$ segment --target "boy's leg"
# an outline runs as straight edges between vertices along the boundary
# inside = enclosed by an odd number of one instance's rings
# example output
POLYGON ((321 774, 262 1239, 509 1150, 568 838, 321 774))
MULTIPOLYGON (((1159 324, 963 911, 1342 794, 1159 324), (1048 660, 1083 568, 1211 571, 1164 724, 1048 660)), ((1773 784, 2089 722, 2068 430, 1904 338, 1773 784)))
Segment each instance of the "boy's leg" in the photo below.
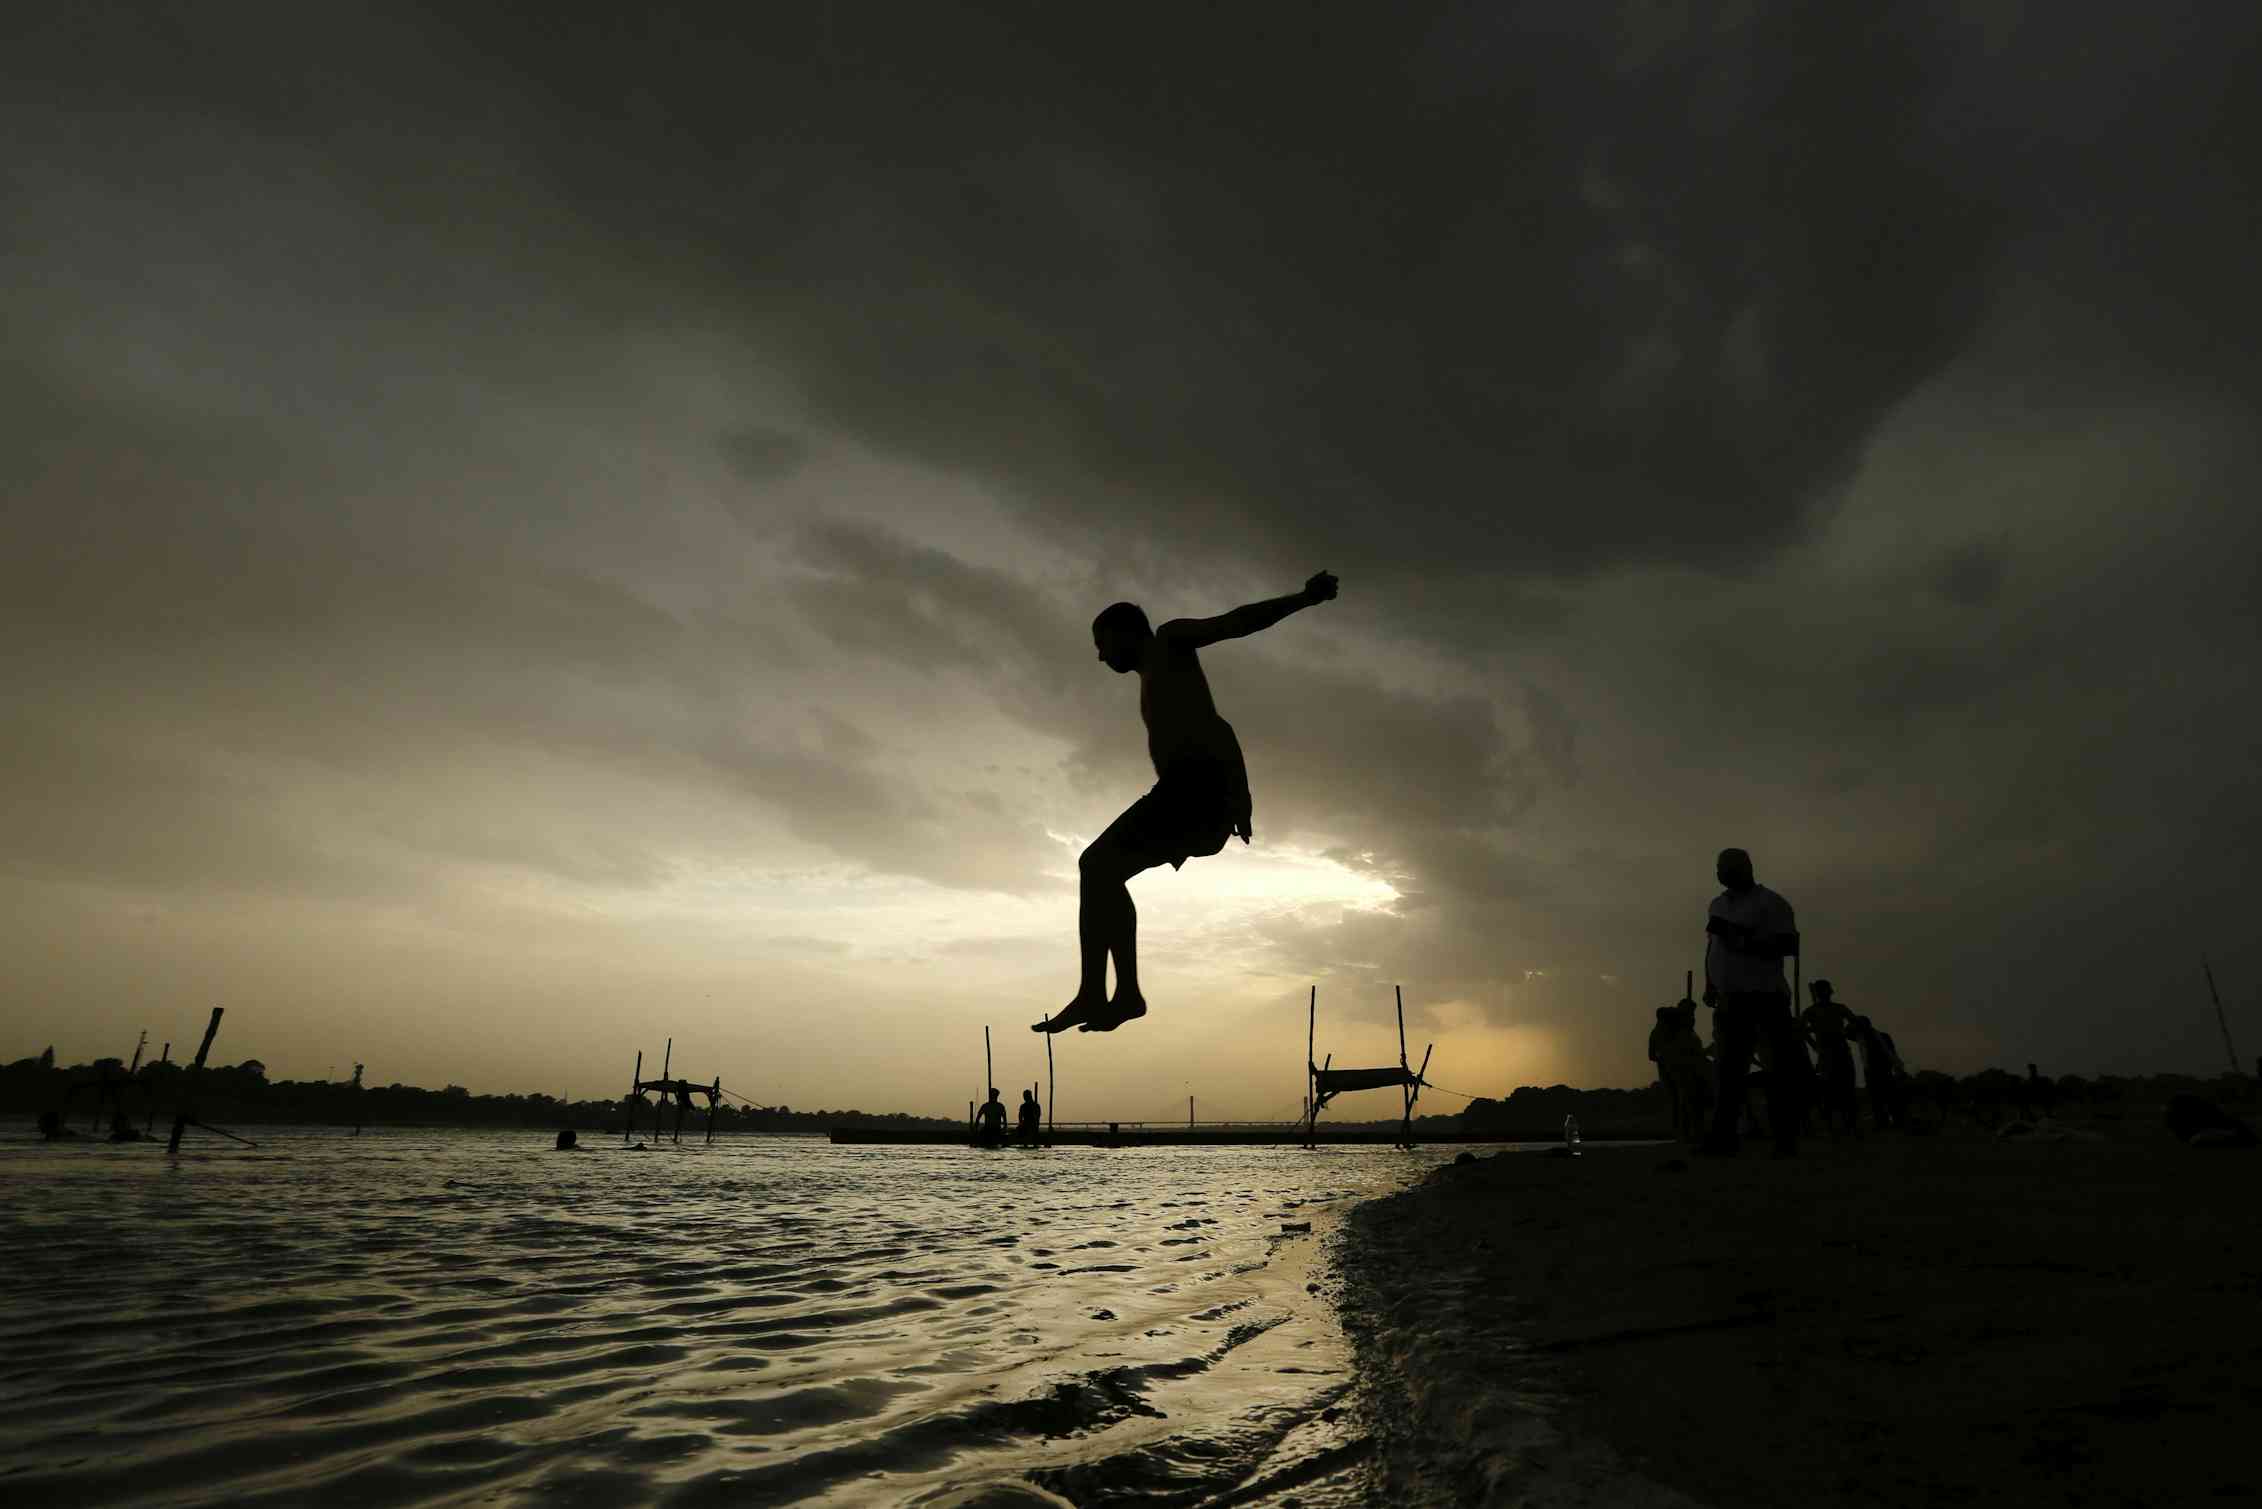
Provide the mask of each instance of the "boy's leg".
POLYGON ((1158 853, 1153 833, 1156 796, 1151 792, 1130 807, 1079 855, 1080 887, 1079 925, 1080 975, 1076 997, 1046 1023, 1034 1024, 1034 1030, 1059 1032, 1071 1028, 1107 1031, 1145 1013, 1138 985, 1136 955, 1136 911, 1126 883, 1131 876, 1169 859, 1158 853), (1116 959, 1117 997, 1111 1002, 1106 991, 1108 957, 1116 959))
POLYGON ((1109 1031, 1146 1013, 1146 1006, 1139 988, 1136 953, 1136 907, 1127 887, 1128 878, 1159 861, 1146 860, 1126 843, 1110 842, 1105 834, 1080 856, 1081 888, 1080 934, 1084 940, 1084 977, 1079 999, 1089 990, 1099 1003, 1086 1011, 1078 1028, 1089 1031, 1109 1031), (1105 993, 1107 958, 1115 962, 1115 989, 1112 999, 1105 993))

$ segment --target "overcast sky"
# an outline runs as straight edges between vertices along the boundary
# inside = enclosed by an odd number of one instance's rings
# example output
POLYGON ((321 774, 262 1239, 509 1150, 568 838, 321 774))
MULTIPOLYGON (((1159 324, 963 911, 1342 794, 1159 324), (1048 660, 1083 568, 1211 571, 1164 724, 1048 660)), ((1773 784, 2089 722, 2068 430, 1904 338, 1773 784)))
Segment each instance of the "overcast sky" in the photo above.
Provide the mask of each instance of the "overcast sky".
POLYGON ((621 4, 383 10, 204 3, 14 7, 0 26, 0 665, 0 1056, 128 1054, 141 1027, 185 1055, 212 1004, 230 1008, 215 1054, 289 1075, 617 1095, 639 1048, 765 1102, 955 1113, 979 1090, 984 1022, 1006 1086, 1044 1071, 1030 1023, 1074 991, 1075 853, 1150 782, 1132 683, 1092 658, 1091 614, 1127 596, 1160 618, 1213 613, 1336 571, 1342 598, 1204 656, 1251 767, 1257 843, 1137 879, 1148 1019, 1057 1043, 1062 1117, 1285 1116, 1297 1105, 1309 985, 1337 1063, 1392 1060, 1391 985, 1444 1087, 1646 1083, 1646 1028, 1699 963, 1714 851, 1737 843, 1799 911, 1807 959, 1924 1068, 2214 1072, 2224 1061, 2199 962, 2211 954, 2245 1055, 2262 1052, 2256 887, 2262 348, 2254 8, 2204 3, 1243 5, 734 5, 670 20, 621 4))

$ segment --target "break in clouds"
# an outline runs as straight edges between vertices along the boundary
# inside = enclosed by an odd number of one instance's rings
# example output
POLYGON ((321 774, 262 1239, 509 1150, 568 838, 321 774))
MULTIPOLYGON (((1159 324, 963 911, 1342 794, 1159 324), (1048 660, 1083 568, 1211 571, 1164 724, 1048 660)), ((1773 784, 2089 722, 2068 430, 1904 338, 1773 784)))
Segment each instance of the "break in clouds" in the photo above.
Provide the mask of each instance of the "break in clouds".
POLYGON ((1438 1022, 1535 1046, 1505 1077, 1636 1082, 1648 1016, 1696 962, 1713 850, 1741 843, 1800 909, 1810 960, 1926 1067, 2037 1060, 2053 1072, 2214 1067, 2203 951, 2246 1013, 2261 962, 2233 899, 2256 850, 2256 111, 2232 83, 2258 23, 2234 6, 1462 5, 1307 11, 842 4, 767 15, 575 7, 315 17, 300 7, 82 8, 8 23, 4 394, 7 874, 21 969, 4 1006, 17 1049, 92 1056, 186 991, 260 1003, 277 1071, 312 1073, 346 1021, 425 1077, 510 1085, 531 1035, 542 1075, 577 1089, 616 1012, 708 1023, 797 1083, 928 1109, 921 1061, 980 1021, 1031 1021, 1073 987, 1073 852, 1148 781, 1132 689, 1093 662, 1086 625, 1113 598, 1202 615, 1337 571, 1343 599, 1207 658, 1251 762, 1258 844, 1396 899, 1191 908, 1167 871, 1136 888, 1156 928, 1153 1035, 1122 1063, 1167 1065, 1194 1040, 1280 1058, 1255 1016, 1319 976, 1347 1003, 1394 980, 1438 1022), (823 1045, 843 1031, 886 1068, 850 1078, 823 1045))

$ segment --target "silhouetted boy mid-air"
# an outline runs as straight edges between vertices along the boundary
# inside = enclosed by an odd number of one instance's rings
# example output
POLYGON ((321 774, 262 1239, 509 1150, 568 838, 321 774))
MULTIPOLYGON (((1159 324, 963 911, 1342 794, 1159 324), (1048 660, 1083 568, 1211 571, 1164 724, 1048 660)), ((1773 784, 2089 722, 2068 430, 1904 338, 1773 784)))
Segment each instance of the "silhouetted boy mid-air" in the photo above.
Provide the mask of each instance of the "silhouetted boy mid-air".
POLYGON ((1188 858, 1216 854, 1232 834, 1250 841, 1252 805, 1241 751, 1232 727, 1218 714, 1197 653, 1202 647, 1264 630, 1295 611, 1336 598, 1337 578, 1323 571, 1311 577, 1301 592, 1251 604, 1208 619, 1177 619, 1152 629, 1142 609, 1128 601, 1111 604, 1091 626, 1099 659, 1117 674, 1139 674, 1140 706, 1157 781, 1080 855, 1081 884, 1079 930, 1082 972, 1077 996, 1061 1011, 1031 1029, 1109 1031, 1146 1013, 1136 968, 1136 912, 1126 883, 1131 876, 1165 862, 1178 869, 1188 858), (1115 960, 1116 994, 1107 997, 1107 960, 1115 960))

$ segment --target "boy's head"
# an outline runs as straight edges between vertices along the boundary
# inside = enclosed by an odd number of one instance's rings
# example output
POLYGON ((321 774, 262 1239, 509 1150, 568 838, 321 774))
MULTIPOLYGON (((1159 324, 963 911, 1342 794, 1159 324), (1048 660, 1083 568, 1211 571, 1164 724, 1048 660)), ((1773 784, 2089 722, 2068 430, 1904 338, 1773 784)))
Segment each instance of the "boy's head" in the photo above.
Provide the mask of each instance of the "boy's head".
POLYGON ((1152 630, 1146 615, 1138 605, 1124 600, 1109 605, 1093 620, 1092 631, 1099 659, 1119 674, 1137 670, 1141 650, 1152 636, 1152 630))

